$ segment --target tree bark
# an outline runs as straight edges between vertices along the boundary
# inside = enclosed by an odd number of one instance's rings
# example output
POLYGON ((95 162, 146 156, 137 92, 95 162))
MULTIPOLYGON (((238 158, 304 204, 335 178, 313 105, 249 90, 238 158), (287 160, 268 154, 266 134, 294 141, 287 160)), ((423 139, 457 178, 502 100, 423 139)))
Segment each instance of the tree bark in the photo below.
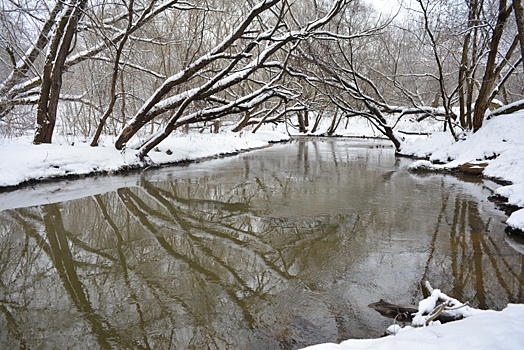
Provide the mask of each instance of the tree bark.
MULTIPOLYGON (((469 6, 468 17, 467 32, 464 38, 461 61, 459 69, 459 88, 458 95, 459 93, 460 123, 463 128, 467 128, 468 124, 468 119, 470 119, 471 106, 467 107, 468 101, 467 96, 467 92, 469 89, 468 85, 473 83, 469 78, 473 68, 469 53, 470 49, 469 48, 472 37, 472 28, 478 19, 478 0, 474 0, 472 1, 468 1, 468 8, 469 6)), ((471 57, 475 57, 476 52, 473 50, 471 57)), ((476 44, 472 47, 475 48, 476 44)), ((476 36, 474 38, 476 41, 476 36)))
MULTIPOLYGON (((515 14, 518 32, 518 36, 520 43, 521 52, 521 56, 524 60, 524 7, 522 1, 523 0, 514 0, 513 2, 513 6, 515 14)), ((524 69, 524 61, 523 59, 522 63, 523 71, 524 69)))
POLYGON ((13 70, 5 80, 0 85, 0 95, 7 94, 12 87, 19 83, 20 79, 24 78, 37 58, 39 58, 45 47, 49 42, 49 35, 55 24, 58 15, 64 6, 64 1, 57 1, 55 6, 51 11, 49 17, 43 26, 34 45, 29 52, 16 63, 13 70))
POLYGON ((128 22, 126 31, 123 37, 118 46, 115 57, 110 92, 110 102, 99 123, 96 131, 90 146, 94 147, 98 146, 98 142, 105 124, 110 115, 112 114, 114 106, 116 102, 116 87, 119 71, 120 60, 124 47, 131 32, 132 26, 134 1, 130 0, 128 7, 128 22))
POLYGON ((496 58, 498 54, 499 46, 504 29, 505 24, 513 7, 506 7, 506 0, 501 0, 499 4, 499 12, 496 25, 494 29, 490 44, 490 49, 487 60, 485 72, 473 112, 473 131, 476 132, 482 127, 485 114, 491 102, 490 97, 497 78, 496 58))
POLYGON ((81 0, 79 1, 72 1, 68 4, 68 8, 58 23, 51 41, 43 72, 40 96, 38 101, 37 120, 37 128, 34 139, 34 144, 47 143, 51 143, 56 120, 60 90, 61 92, 63 70, 65 61, 68 55, 72 40, 77 28, 77 24, 87 0, 81 0))

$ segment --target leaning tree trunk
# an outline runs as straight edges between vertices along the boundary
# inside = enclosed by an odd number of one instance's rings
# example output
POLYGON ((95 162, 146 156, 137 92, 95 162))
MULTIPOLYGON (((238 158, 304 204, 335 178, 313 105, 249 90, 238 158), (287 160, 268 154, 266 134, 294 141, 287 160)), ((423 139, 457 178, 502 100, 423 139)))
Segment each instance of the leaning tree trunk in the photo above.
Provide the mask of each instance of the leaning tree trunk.
MULTIPOLYGON (((524 58, 524 7, 521 0, 517 0, 512 2, 514 3, 513 4, 516 20, 518 31, 518 36, 520 43, 521 53, 521 57, 524 58)), ((524 69, 524 61, 523 59, 522 63, 523 71, 524 69)))
POLYGON ((491 102, 492 91, 497 77, 497 71, 496 58, 498 54, 499 45, 503 32, 505 24, 511 12, 512 7, 506 7, 506 0, 500 0, 499 11, 496 25, 494 29, 490 44, 490 49, 486 64, 486 68, 477 100, 474 107, 473 124, 473 131, 476 132, 482 127, 485 114, 488 109, 491 102))
MULTIPOLYGON (((99 139, 101 135, 107 120, 113 112, 114 106, 117 100, 116 89, 117 80, 118 78, 120 61, 123 50, 130 35, 133 23, 133 11, 134 1, 130 0, 128 6, 128 22, 126 31, 124 35, 117 48, 115 57, 114 62, 112 78, 111 82, 110 95, 110 102, 106 110, 101 118, 91 144, 91 147, 98 147, 99 139)), ((120 73, 122 77, 123 73, 120 73)))
POLYGON ((77 28, 77 24, 87 0, 73 0, 67 5, 69 6, 59 21, 51 39, 43 71, 40 95, 37 107, 37 127, 34 139, 34 144, 47 143, 51 143, 56 120, 59 99, 62 83, 62 75, 65 61, 69 53, 71 43, 77 28))

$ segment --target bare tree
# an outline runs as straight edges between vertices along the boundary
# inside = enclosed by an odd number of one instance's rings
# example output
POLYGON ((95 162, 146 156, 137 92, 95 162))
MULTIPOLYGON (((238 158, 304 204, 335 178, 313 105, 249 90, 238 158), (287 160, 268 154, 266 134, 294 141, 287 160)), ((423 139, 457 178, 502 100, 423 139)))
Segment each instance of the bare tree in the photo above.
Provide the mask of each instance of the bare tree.
MULTIPOLYGON (((516 0, 513 1, 513 5, 518 31, 518 36, 520 44, 521 53, 521 57, 524 57, 524 7, 522 3, 522 1, 516 0)), ((524 69, 524 62, 522 63, 523 67, 523 71, 524 69)))
POLYGON ((88 0, 72 0, 67 3, 58 20, 50 40, 43 70, 39 97, 37 105, 37 128, 34 139, 34 144, 45 143, 51 143, 56 120, 58 105, 62 83, 62 77, 65 61, 69 53, 71 44, 74 36, 76 32, 79 19, 88 0))
POLYGON ((507 5, 506 0, 500 0, 497 20, 491 38, 489 48, 489 52, 486 63, 486 67, 477 99, 474 107, 473 124, 473 130, 476 131, 482 126, 485 114, 493 98, 492 93, 495 86, 496 80, 500 75, 502 70, 510 58, 516 46, 516 41, 511 45, 503 59, 499 64, 496 63, 496 59, 499 54, 499 46, 506 23, 512 10, 512 7, 507 5))
POLYGON ((143 158, 175 129, 181 125, 198 121, 212 120, 228 114, 243 112, 252 110, 261 103, 273 98, 285 100, 293 97, 293 92, 284 86, 278 84, 287 65, 287 59, 300 42, 313 36, 327 23, 342 10, 349 1, 343 0, 336 1, 326 15, 292 30, 292 25, 286 22, 286 15, 294 10, 286 2, 275 0, 264 0, 253 6, 234 29, 216 46, 181 71, 165 80, 141 107, 132 120, 120 134, 115 144, 118 149, 122 149, 132 137, 154 118, 167 112, 174 111, 165 125, 156 133, 140 144, 140 157, 143 158), (248 80, 259 86, 249 94, 237 96, 229 90, 248 80), (204 103, 207 107, 191 111, 190 106, 197 103, 204 103), (187 86, 189 82, 194 83, 196 77, 202 78, 200 84, 187 86), (257 81, 257 74, 266 75, 262 81, 257 81), (179 92, 169 96, 175 87, 179 92), (232 95, 234 99, 226 98, 227 94, 232 95))
MULTIPOLYGON (((174 6, 179 2, 178 0, 162 3, 157 6, 157 1, 150 1, 149 5, 141 10, 141 14, 137 20, 133 23, 133 16, 136 11, 134 1, 132 0, 127 4, 127 25, 125 30, 121 36, 117 36, 119 40, 113 60, 113 70, 109 93, 110 101, 101 118, 90 146, 97 146, 101 134, 108 118, 112 115, 115 104, 117 100, 117 91, 116 91, 119 74, 119 68, 122 63, 121 58, 124 49, 130 36, 147 21, 151 19, 150 13, 160 13, 170 6, 174 6)), ((183 10, 193 9, 193 6, 184 7, 178 9, 183 10)), ((120 75, 123 80, 123 76, 121 73, 120 75)))

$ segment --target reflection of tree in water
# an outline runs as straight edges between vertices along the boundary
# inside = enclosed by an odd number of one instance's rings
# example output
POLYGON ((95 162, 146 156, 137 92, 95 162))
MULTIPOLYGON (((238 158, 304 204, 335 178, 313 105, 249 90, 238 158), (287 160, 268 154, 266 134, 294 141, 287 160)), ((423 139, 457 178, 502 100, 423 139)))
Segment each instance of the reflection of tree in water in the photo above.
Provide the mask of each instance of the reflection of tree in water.
MULTIPOLYGON (((85 332, 92 335, 100 348, 120 347, 129 348, 147 348, 171 343, 181 347, 180 339, 185 339, 185 344, 196 348, 213 340, 219 348, 233 341, 239 334, 229 334, 228 329, 254 329, 258 323, 245 301, 255 298, 263 299, 279 288, 280 282, 294 278, 288 269, 298 257, 287 255, 287 245, 277 249, 261 237, 268 236, 265 230, 274 230, 276 222, 265 223, 250 213, 248 205, 230 200, 221 201, 201 195, 199 199, 189 192, 189 198, 177 196, 178 189, 144 182, 139 189, 121 189, 116 192, 69 203, 66 208, 56 204, 45 205, 39 208, 14 210, 2 214, 9 219, 13 231, 23 231, 26 235, 26 242, 11 242, 4 240, 3 258, 10 261, 23 249, 40 250, 37 261, 29 262, 26 271, 46 265, 45 271, 23 272, 26 285, 30 279, 42 286, 53 284, 58 276, 63 288, 37 292, 25 285, 22 292, 32 296, 33 302, 43 296, 48 304, 71 303, 75 310, 74 316, 67 315, 71 326, 60 325, 66 329, 78 327, 80 318, 89 324, 90 330, 85 332), (179 323, 194 325, 194 330, 178 325, 177 318, 192 318, 179 323), (99 214, 95 219, 91 217, 93 211, 99 214), (8 253, 18 248, 17 254, 8 253)), ((18 313, 5 313, 11 324, 11 340, 23 345, 27 330, 17 324, 18 313)), ((310 234, 302 234, 287 243, 292 246, 305 245, 304 254, 311 239, 319 239, 310 234)), ((313 224, 296 225, 293 229, 303 232, 314 229, 321 236, 323 228, 320 221, 313 224)), ((1 276, 6 283, 6 276, 21 268, 15 264, 1 276)), ((38 309, 29 302, 25 314, 38 313, 38 309)), ((12 290, 12 285, 4 292, 13 296, 21 291, 12 290)), ((235 196, 253 196, 245 191, 237 191, 235 196)), ((260 333, 257 337, 267 337, 260 333)))
POLYGON ((439 218, 439 223, 435 228, 431 245, 431 252, 428 258, 423 279, 428 280, 453 294, 456 299, 470 302, 472 306, 482 309, 491 308, 502 308, 508 303, 518 303, 524 301, 523 287, 524 279, 524 256, 506 247, 500 246, 500 242, 496 242, 490 234, 491 218, 481 215, 477 202, 455 196, 446 195, 443 201, 439 218), (448 217, 452 219, 448 230, 448 225, 441 225, 441 221, 448 217), (511 264, 508 258, 519 261, 519 256, 522 263, 518 265, 511 264), (441 242, 448 235, 450 240, 446 245, 441 242), (500 303, 496 300, 505 300, 500 303))
MULTIPOLYGON (((77 270, 86 268, 97 268, 96 264, 92 265, 87 262, 76 260, 71 250, 73 240, 81 246, 88 247, 76 239, 71 240, 72 234, 64 228, 60 206, 56 204, 42 205, 40 212, 41 216, 36 216, 34 211, 23 209, 13 212, 11 218, 16 223, 25 228, 26 235, 24 245, 10 246, 11 250, 19 248, 18 265, 10 271, 2 271, 2 282, 9 282, 10 286, 4 284, 4 294, 11 297, 21 320, 28 321, 34 318, 34 326, 44 322, 35 328, 44 329, 48 326, 68 329, 67 322, 78 323, 77 319, 70 314, 70 305, 76 309, 76 313, 91 327, 88 333, 92 335, 99 348, 108 349, 114 345, 127 348, 144 348, 140 344, 121 333, 100 315, 96 312, 88 295, 87 288, 78 276, 77 270), (18 286, 20 290, 9 291, 8 287, 18 286), (63 290, 57 290, 56 282, 61 283, 63 290), (38 315, 39 311, 48 317, 38 315), (7 281, 6 277, 12 279, 7 281), (53 265, 53 269, 48 268, 53 265)), ((15 334, 20 346, 24 347, 26 342, 21 335, 27 337, 27 325, 20 322, 16 330, 11 327, 8 331, 15 334)), ((108 255, 100 252, 106 260, 108 255)), ((58 343, 58 347, 66 345, 58 343)), ((90 249, 96 254, 96 249, 90 249)), ((15 257, 9 256, 11 261, 15 257)))

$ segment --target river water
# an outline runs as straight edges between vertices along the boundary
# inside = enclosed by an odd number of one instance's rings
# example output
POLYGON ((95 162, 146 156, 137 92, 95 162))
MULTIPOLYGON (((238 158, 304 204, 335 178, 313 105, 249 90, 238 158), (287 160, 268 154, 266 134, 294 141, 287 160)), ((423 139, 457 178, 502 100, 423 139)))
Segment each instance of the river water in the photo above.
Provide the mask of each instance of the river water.
POLYGON ((438 174, 414 174, 406 171, 411 160, 396 158, 392 149, 382 141, 344 140, 304 140, 239 155, 185 166, 169 167, 128 176, 103 177, 36 185, 22 190, 0 194, 4 210, 0 212, 0 348, 83 349, 293 349, 316 343, 380 336, 391 322, 366 306, 382 298, 401 304, 417 303, 423 297, 419 283, 425 279, 449 295, 478 308, 502 309, 507 303, 524 301, 524 244, 504 235, 506 216, 487 200, 495 185, 481 179, 438 174))

